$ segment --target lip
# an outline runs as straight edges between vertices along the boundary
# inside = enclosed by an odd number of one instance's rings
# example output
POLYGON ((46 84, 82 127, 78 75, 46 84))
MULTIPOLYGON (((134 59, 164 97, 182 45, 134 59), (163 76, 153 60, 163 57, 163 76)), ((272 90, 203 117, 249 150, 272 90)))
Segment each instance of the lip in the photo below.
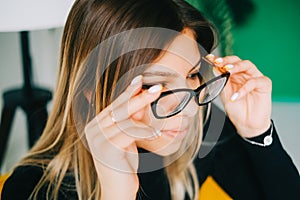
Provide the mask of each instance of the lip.
POLYGON ((185 138, 188 132, 188 128, 181 130, 161 130, 161 133, 164 135, 168 136, 172 138, 181 139, 185 138))

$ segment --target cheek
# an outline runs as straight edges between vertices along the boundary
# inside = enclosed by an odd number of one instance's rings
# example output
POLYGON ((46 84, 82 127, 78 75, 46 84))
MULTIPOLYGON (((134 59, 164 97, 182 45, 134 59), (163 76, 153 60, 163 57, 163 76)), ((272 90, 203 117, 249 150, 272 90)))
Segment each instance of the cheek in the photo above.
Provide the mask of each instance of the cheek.
POLYGON ((153 123, 152 122, 156 119, 153 115, 152 113, 151 106, 149 105, 145 107, 132 115, 131 118, 137 121, 139 121, 147 125, 152 126, 153 123))
POLYGON ((143 121, 143 118, 145 114, 146 110, 144 109, 142 109, 132 115, 131 118, 137 121, 143 121))
POLYGON ((153 114, 150 105, 149 105, 143 109, 140 110, 132 115, 132 119, 139 121, 150 127, 152 127, 158 130, 161 130, 163 128, 166 121, 167 120, 160 119, 156 119, 153 114))
MULTIPOLYGON (((137 147, 142 148, 146 150, 157 154, 163 156, 167 156, 176 152, 180 147, 182 143, 182 139, 175 139, 165 135, 163 135, 159 137, 151 140, 140 140, 136 141, 137 147)), ((182 124, 182 120, 180 117, 175 119, 168 118, 166 119, 156 119, 153 114, 150 105, 143 109, 133 115, 132 116, 133 119, 144 123, 145 124, 158 130, 161 130, 169 126, 170 126, 174 127, 174 123, 182 124), (167 120, 171 120, 171 122, 169 121, 167 120)))

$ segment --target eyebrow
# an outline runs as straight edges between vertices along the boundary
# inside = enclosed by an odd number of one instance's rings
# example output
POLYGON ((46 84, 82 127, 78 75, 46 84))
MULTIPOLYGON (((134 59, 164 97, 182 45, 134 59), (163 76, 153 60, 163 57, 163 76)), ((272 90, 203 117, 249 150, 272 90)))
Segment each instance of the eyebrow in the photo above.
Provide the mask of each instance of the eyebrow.
POLYGON ((202 57, 200 57, 200 58, 196 64, 189 70, 189 73, 195 69, 200 68, 201 60, 202 62, 202 57))
MULTIPOLYGON (((143 76, 155 76, 170 77, 179 77, 178 73, 174 73, 165 71, 155 71, 151 72, 145 72, 144 71, 143 76)), ((189 73, 198 67, 199 67, 199 65, 201 62, 201 57, 198 62, 190 69, 188 73, 189 73)))
POLYGON ((161 71, 155 71, 151 72, 145 72, 144 71, 143 76, 155 76, 170 77, 178 77, 178 74, 176 73, 161 71))

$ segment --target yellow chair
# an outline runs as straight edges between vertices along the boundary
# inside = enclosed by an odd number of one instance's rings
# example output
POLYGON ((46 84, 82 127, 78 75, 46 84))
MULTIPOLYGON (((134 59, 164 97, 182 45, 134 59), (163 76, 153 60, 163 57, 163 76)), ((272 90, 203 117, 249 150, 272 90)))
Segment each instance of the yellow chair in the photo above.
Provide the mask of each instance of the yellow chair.
POLYGON ((199 200, 232 200, 232 199, 215 181, 211 176, 208 176, 204 183, 201 187, 199 193, 199 200))
POLYGON ((0 175, 0 197, 1 199, 1 195, 2 189, 3 187, 5 182, 9 176, 9 174, 3 174, 5 175, 0 175))

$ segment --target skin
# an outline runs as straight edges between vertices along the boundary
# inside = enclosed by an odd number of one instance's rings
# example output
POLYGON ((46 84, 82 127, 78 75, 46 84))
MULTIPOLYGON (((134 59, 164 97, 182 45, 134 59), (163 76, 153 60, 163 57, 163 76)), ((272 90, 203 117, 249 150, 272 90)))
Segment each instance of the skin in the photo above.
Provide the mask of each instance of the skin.
MULTIPOLYGON (((97 171, 98 177, 101 182, 102 195, 101 199, 134 199, 138 190, 139 184, 138 178, 136 173, 138 165, 137 146, 164 156, 169 155, 177 151, 182 143, 184 136, 188 133, 187 129, 198 108, 194 101, 190 101, 187 107, 180 113, 170 118, 159 120, 154 117, 150 109, 150 103, 157 99, 162 91, 178 88, 188 88, 193 82, 189 76, 197 68, 196 64, 200 57, 200 54, 197 48, 194 35, 192 31, 188 29, 184 29, 182 33, 184 37, 178 36, 168 48, 168 52, 164 54, 153 63, 143 74, 143 78, 131 85, 110 105, 100 113, 86 126, 85 131, 89 146, 94 160, 94 164, 97 171), (142 84, 148 84, 159 89, 159 90, 150 94, 151 89, 145 90, 141 90, 142 84), (153 137, 153 129, 161 130, 162 134, 160 137, 153 137), (163 72, 173 73, 173 76, 157 76, 163 72), (165 87, 160 87, 162 82, 165 87)), ((231 75, 229 80, 221 95, 224 106, 229 117, 237 129, 239 134, 244 137, 253 137, 263 133, 270 127, 271 103, 271 81, 260 72, 252 62, 248 61, 244 61, 235 56, 223 57, 223 62, 216 64, 222 68, 228 64, 233 64, 233 68, 230 69, 231 75), (237 92, 238 96, 234 101, 230 98, 237 92)), ((215 63, 215 57, 210 60, 215 63)))
MULTIPOLYGON (((143 84, 152 85, 159 83, 164 85, 163 90, 164 91, 180 88, 187 88, 195 82, 199 84, 195 79, 188 77, 199 71, 199 65, 194 65, 199 62, 200 55, 194 36, 193 32, 185 30, 184 32, 184 36, 176 38, 174 42, 169 47, 167 52, 160 58, 156 60, 154 65, 150 66, 143 74, 143 84)), ((137 146, 158 154, 164 156, 170 155, 178 150, 182 142, 183 138, 188 132, 189 125, 193 117, 196 115, 198 107, 194 100, 192 99, 182 112, 172 117, 164 119, 156 119, 153 115, 148 105, 145 110, 141 110, 132 116, 135 120, 141 120, 144 124, 148 124, 153 127, 161 131, 162 135, 152 140, 140 140, 136 141, 137 146)))

